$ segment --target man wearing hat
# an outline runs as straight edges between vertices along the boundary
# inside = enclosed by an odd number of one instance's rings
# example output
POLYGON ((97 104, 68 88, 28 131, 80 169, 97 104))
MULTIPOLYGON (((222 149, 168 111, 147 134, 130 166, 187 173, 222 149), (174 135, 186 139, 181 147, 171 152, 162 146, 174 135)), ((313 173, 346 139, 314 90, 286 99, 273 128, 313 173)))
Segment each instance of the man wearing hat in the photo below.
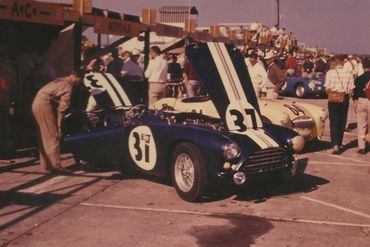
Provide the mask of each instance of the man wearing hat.
POLYGON ((269 99, 274 99, 278 98, 279 94, 279 92, 280 94, 283 86, 284 86, 286 79, 284 71, 275 63, 275 56, 274 52, 271 50, 265 53, 264 59, 266 63, 267 67, 267 73, 266 94, 266 98, 269 99))
POLYGON ((145 82, 144 73, 143 69, 140 66, 138 60, 140 56, 140 52, 135 49, 130 52, 130 59, 128 59, 125 63, 122 68, 121 75, 123 77, 127 87, 133 96, 137 95, 138 97, 135 101, 136 104, 146 104, 147 98, 146 94, 147 90, 147 86, 145 82))
POLYGON ((40 163, 41 167, 47 172, 55 171, 60 172, 68 172, 61 166, 60 153, 60 142, 62 131, 62 122, 65 112, 69 107, 73 87, 79 85, 81 80, 81 75, 72 69, 68 76, 51 81, 38 91, 32 105, 32 111, 37 123, 39 132, 39 141, 40 163))

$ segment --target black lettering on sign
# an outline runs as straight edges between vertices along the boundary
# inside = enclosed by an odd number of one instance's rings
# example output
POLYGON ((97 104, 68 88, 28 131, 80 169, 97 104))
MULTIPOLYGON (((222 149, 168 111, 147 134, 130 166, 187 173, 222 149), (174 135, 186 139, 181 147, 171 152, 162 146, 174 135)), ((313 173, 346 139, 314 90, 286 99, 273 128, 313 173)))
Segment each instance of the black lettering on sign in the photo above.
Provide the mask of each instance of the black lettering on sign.
POLYGON ((301 112, 304 116, 305 114, 305 113, 301 108, 296 105, 290 105, 284 104, 285 107, 289 109, 292 113, 298 116, 301 112))
POLYGON ((144 154, 144 159, 146 163, 149 163, 150 161, 150 145, 149 147, 150 141, 150 136, 142 134, 140 139, 140 136, 138 132, 133 132, 133 136, 135 139, 134 147, 137 153, 135 156, 135 160, 138 161, 142 161, 143 159, 143 152, 144 154), (145 142, 144 143, 144 150, 142 150, 141 145, 141 141, 145 142))

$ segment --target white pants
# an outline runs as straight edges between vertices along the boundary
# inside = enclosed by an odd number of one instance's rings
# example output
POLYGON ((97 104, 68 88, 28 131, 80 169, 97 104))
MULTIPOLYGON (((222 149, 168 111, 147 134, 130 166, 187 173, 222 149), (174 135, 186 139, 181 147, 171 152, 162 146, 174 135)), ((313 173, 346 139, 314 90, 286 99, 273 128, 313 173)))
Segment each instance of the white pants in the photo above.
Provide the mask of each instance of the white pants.
POLYGON ((365 138, 367 133, 370 133, 370 100, 366 98, 360 98, 358 99, 357 108, 357 118, 358 138, 358 145, 359 149, 364 149, 366 146, 366 142, 365 138))

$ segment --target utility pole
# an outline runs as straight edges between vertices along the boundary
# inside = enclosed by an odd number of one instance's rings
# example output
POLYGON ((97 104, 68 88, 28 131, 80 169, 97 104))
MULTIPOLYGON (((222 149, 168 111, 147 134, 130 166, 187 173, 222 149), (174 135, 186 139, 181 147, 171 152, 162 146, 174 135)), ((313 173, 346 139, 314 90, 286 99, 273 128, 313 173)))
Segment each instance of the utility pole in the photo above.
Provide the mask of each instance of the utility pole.
POLYGON ((74 2, 73 7, 75 11, 79 13, 79 21, 75 24, 74 43, 74 66, 76 70, 79 70, 81 65, 81 51, 82 31, 83 24, 84 6, 84 0, 74 0, 74 2))
POLYGON ((280 0, 276 0, 277 2, 277 24, 276 25, 279 30, 280 28, 280 0))

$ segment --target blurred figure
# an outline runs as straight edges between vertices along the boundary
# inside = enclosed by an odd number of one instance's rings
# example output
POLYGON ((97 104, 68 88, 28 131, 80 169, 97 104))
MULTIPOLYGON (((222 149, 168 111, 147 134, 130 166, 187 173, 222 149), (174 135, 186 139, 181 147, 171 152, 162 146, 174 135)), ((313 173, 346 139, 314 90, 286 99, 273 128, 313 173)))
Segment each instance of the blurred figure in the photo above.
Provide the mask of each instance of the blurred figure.
POLYGON ((149 85, 148 98, 148 102, 149 106, 160 99, 165 97, 166 92, 166 88, 167 76, 168 66, 167 61, 160 56, 161 52, 160 48, 157 46, 152 46, 150 49, 150 53, 151 59, 145 73, 146 78, 148 78, 149 85))
POLYGON ((138 62, 138 60, 140 56, 140 52, 136 50, 133 50, 130 54, 130 59, 126 59, 126 61, 123 65, 122 70, 120 73, 122 77, 126 78, 132 81, 136 81, 143 82, 144 80, 144 73, 138 62))
POLYGON ((352 74, 348 70, 344 69, 343 65, 344 61, 343 57, 338 55, 334 57, 335 68, 328 71, 326 75, 325 82, 325 86, 328 96, 330 92, 342 93, 344 94, 344 98, 342 102, 330 102, 330 95, 329 98, 328 107, 329 113, 331 142, 333 147, 332 152, 334 154, 340 154, 342 147, 343 137, 347 120, 347 117, 349 105, 349 98, 353 91, 354 87, 354 82, 352 74))
POLYGON ((255 52, 251 52, 253 53, 245 60, 252 83, 257 97, 260 97, 261 95, 262 88, 264 88, 267 80, 267 73, 263 65, 260 65, 262 64, 258 62, 258 56, 255 52))
POLYGON ((133 50, 130 54, 130 59, 127 59, 122 68, 121 75, 123 77, 124 81, 123 83, 127 83, 127 87, 126 88, 130 91, 132 91, 132 96, 138 96, 135 103, 138 104, 146 104, 147 100, 147 91, 148 91, 146 83, 145 84, 144 72, 140 65, 139 64, 138 60, 140 56, 140 52, 137 50, 133 50))
POLYGON ((364 73, 355 80, 355 87, 353 96, 354 104, 354 109, 356 113, 357 117, 358 139, 358 154, 366 154, 367 150, 366 139, 365 140, 366 135, 370 133, 370 101, 364 91, 366 87, 370 81, 370 60, 366 59, 363 61, 364 73))
POLYGON ((302 69, 302 77, 307 78, 312 78, 314 76, 315 72, 315 68, 314 64, 311 60, 310 57, 307 56, 305 59, 302 69))
POLYGON ((170 82, 178 85, 175 85, 171 86, 172 90, 172 95, 173 97, 177 97, 178 95, 178 91, 180 86, 179 84, 183 81, 182 69, 180 64, 177 61, 177 57, 176 55, 172 55, 171 60, 172 60, 168 65, 168 71, 170 82))
POLYGON ((62 121, 66 111, 69 107, 73 87, 80 84, 81 76, 75 71, 71 71, 67 77, 57 79, 48 83, 38 91, 32 105, 32 111, 38 125, 39 139, 40 164, 44 171, 49 172, 55 171, 64 172, 68 171, 61 167, 60 152, 60 142, 62 134, 62 121))
POLYGON ((123 61, 119 56, 118 50, 116 49, 115 48, 112 52, 112 61, 110 61, 107 67, 107 73, 111 73, 115 78, 119 78, 121 76, 121 72, 123 65, 123 61))
POLYGON ((282 89, 285 83, 286 79, 284 71, 280 69, 280 67, 274 62, 275 58, 275 54, 270 49, 265 55, 264 59, 268 68, 267 73, 266 94, 266 98, 271 99, 276 99, 282 91, 282 89))
POLYGON ((357 59, 358 63, 358 76, 361 76, 364 72, 364 70, 362 60, 359 56, 357 59))
POLYGON ((14 114, 14 107, 12 103, 12 96, 14 92, 16 84, 16 73, 14 68, 8 56, 7 49, 4 47, 0 47, 0 158, 5 159, 10 158, 14 149, 14 145, 11 134, 11 130, 10 119, 14 114))
POLYGON ((289 52, 285 61, 285 67, 288 76, 294 76, 296 72, 297 66, 297 59, 293 56, 293 52, 289 52))
POLYGON ((188 59, 186 59, 184 65, 183 70, 183 74, 186 88, 187 94, 188 97, 192 97, 199 96, 200 92, 200 82, 198 76, 195 71, 188 59))
POLYGON ((56 79, 56 73, 54 69, 50 64, 46 62, 43 51, 36 51, 33 57, 34 67, 31 73, 31 79, 33 83, 33 89, 34 91, 32 95, 35 95, 38 91, 41 88, 49 82, 55 79, 56 79))
POLYGON ((315 67, 316 75, 321 76, 319 75, 325 74, 325 73, 327 69, 327 62, 324 56, 319 56, 317 60, 316 59, 315 67))

